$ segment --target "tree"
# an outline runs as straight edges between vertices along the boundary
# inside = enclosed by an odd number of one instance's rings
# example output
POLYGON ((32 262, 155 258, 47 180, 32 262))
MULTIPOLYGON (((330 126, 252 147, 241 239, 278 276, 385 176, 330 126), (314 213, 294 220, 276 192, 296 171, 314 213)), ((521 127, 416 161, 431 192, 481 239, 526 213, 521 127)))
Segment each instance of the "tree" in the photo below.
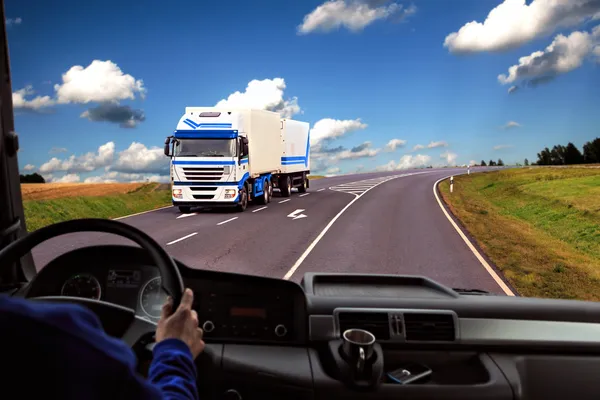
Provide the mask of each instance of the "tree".
POLYGON ((551 164, 554 165, 564 165, 565 163, 565 159, 566 147, 562 145, 555 145, 552 149, 550 153, 551 159, 551 164))
POLYGON ((539 153, 537 155, 538 158, 537 165, 551 165, 551 153, 547 146, 546 148, 539 153))
POLYGON ((529 162, 527 158, 525 158, 524 163, 525 166, 529 166, 529 162))
POLYGON ((500 159, 498 159, 497 165, 500 166, 504 166, 504 164, 502 160, 500 159))
POLYGON ((34 174, 20 175, 20 182, 23 183, 45 183, 45 179, 40 175, 37 173, 32 173, 34 174))
POLYGON ((482 160, 480 166, 484 167, 487 166, 484 160, 482 160))
POLYGON ((496 165, 495 161, 491 160, 490 160, 488 164, 490 166, 494 166, 496 165))
POLYGON ((600 163, 600 138, 597 138, 592 141, 586 142, 583 147, 583 157, 585 163, 600 163))
POLYGON ((573 143, 569 142, 565 149, 564 158, 564 164, 566 165, 579 164, 583 163, 583 156, 579 150, 573 143))

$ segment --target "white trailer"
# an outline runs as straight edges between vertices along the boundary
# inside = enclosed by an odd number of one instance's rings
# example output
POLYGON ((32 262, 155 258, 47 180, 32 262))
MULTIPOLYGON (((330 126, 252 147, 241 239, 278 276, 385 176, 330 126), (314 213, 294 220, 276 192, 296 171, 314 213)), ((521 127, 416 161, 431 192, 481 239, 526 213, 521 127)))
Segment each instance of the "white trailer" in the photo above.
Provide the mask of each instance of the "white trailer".
POLYGON ((294 186, 301 192, 305 192, 309 185, 308 176, 310 169, 309 155, 310 149, 309 124, 288 119, 281 119, 278 113, 263 110, 207 107, 187 107, 185 113, 180 119, 176 130, 165 142, 164 152, 171 160, 172 202, 183 212, 188 212, 195 206, 208 207, 233 206, 244 212, 250 200, 264 204, 270 203, 274 188, 278 188, 282 196, 289 197, 294 186))

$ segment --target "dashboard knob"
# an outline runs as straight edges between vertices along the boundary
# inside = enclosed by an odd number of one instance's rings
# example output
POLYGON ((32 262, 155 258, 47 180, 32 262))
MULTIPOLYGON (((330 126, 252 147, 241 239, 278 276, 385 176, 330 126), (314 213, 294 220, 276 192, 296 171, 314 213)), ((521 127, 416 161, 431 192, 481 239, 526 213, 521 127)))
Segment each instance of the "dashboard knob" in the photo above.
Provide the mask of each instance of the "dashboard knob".
POLYGON ((212 332, 215 328, 215 326, 213 322, 209 320, 206 320, 202 326, 203 331, 208 333, 212 332))
POLYGON ((281 337, 285 336, 287 333, 287 329, 284 325, 280 324, 275 327, 275 332, 276 336, 281 337))
POLYGON ((242 400, 242 397, 239 392, 234 389, 230 389, 225 392, 224 393, 222 397, 223 400, 242 400))

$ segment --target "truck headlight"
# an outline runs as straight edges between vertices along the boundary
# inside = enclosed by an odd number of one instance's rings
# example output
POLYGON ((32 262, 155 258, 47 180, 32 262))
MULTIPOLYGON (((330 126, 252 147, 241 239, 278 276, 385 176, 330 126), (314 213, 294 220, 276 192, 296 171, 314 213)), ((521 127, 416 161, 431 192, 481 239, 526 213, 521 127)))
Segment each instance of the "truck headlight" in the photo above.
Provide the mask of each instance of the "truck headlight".
POLYGON ((235 197, 237 194, 237 189, 225 189, 224 196, 225 199, 230 199, 235 198, 235 197))
POLYGON ((178 188, 174 188, 173 190, 172 188, 172 194, 173 198, 182 199, 183 195, 182 194, 182 189, 178 188))
POLYGON ((229 175, 231 172, 231 166, 224 166, 223 172, 225 175, 229 175))

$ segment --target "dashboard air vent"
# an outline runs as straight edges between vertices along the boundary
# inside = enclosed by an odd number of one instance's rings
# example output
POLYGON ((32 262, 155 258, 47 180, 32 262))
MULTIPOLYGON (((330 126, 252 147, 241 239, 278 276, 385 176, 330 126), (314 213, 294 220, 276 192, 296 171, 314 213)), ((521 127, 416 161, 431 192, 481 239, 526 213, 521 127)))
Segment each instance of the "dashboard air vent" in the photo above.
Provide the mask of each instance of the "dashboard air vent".
POLYGON ((420 313, 404 313, 406 341, 455 341, 455 322, 452 314, 420 313))
POLYGON ((355 329, 362 329, 371 332, 377 340, 390 340, 390 331, 388 314, 379 312, 340 312, 338 315, 339 321, 340 335, 342 335, 345 330, 354 328, 355 329))

